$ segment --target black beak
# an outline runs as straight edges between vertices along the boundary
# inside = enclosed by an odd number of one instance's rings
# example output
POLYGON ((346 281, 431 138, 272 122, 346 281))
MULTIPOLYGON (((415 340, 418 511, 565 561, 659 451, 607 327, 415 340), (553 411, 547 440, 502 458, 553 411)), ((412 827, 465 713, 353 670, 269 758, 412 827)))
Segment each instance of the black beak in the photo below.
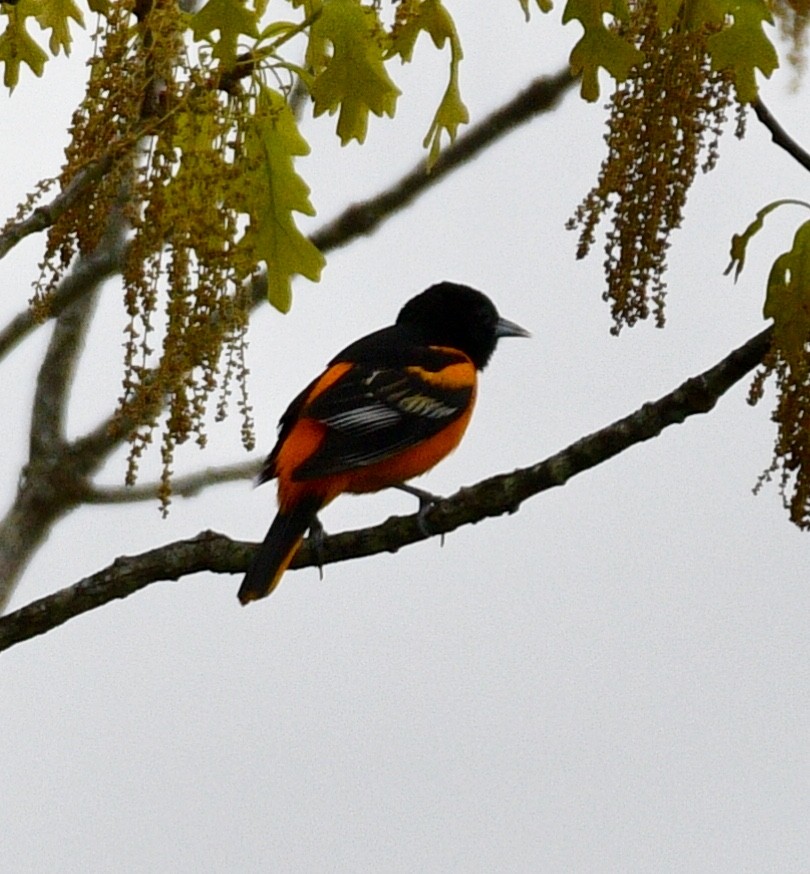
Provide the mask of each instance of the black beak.
POLYGON ((499 318, 495 327, 495 334, 496 338, 507 337, 531 337, 531 333, 524 328, 513 322, 503 318, 499 318))

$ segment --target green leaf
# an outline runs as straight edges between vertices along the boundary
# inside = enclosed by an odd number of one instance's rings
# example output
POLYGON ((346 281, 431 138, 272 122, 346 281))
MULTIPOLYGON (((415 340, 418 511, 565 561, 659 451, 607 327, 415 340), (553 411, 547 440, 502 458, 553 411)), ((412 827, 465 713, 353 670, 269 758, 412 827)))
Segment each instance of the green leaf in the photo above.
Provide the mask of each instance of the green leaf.
POLYGON ((263 41, 286 36, 301 26, 291 21, 281 20, 269 22, 265 28, 259 33, 259 39, 263 41))
POLYGON ((411 4, 401 6, 391 34, 391 42, 388 57, 400 56, 403 63, 411 62, 415 45, 420 34, 424 28, 424 2, 417 5, 411 4))
POLYGON ((224 68, 229 69, 233 67, 236 61, 239 36, 244 34, 254 39, 258 38, 258 15, 247 8, 243 0, 209 0, 192 18, 193 37, 197 40, 207 39, 213 46, 213 56, 221 61, 224 68), (215 40, 212 35, 215 30, 220 34, 219 40, 215 40))
POLYGON ((795 372, 801 372, 805 346, 810 338, 810 221, 806 221, 796 232, 791 250, 780 255, 773 264, 768 280, 764 316, 774 320, 774 340, 787 362, 795 372))
MULTIPOLYGON (((542 12, 547 13, 551 11, 553 7, 552 0, 535 0, 537 6, 542 12)), ((524 12, 524 15, 527 22, 530 20, 530 0, 519 0, 521 6, 524 12)))
POLYGON ((643 60, 645 54, 604 25, 604 15, 609 13, 618 18, 624 15, 623 5, 611 0, 568 0, 563 17, 563 23, 579 19, 584 31, 583 35, 574 47, 570 56, 570 67, 574 75, 582 74, 581 96, 591 102, 598 100, 599 95, 598 71, 600 67, 606 69, 618 83, 627 78, 634 66, 643 60))
POLYGON ((3 11, 8 17, 6 28, 0 36, 0 63, 4 64, 4 85, 12 91, 19 81, 20 64, 25 63, 36 76, 41 76, 48 57, 47 53, 35 42, 26 29, 25 20, 28 14, 19 8, 3 4, 3 11))
POLYGON ((412 8, 407 18, 398 20, 394 30, 389 56, 401 55, 403 62, 410 62, 418 35, 423 31, 429 35, 437 48, 442 48, 449 41, 451 53, 449 82, 423 143, 429 150, 426 169, 431 170, 440 153, 442 132, 446 130, 451 142, 455 140, 459 125, 469 123, 469 113, 461 98, 458 82, 459 66, 463 53, 454 21, 440 0, 426 0, 412 8))
POLYGON ((657 22, 661 32, 665 33, 672 28, 681 11, 684 0, 658 0, 657 9, 657 22))
POLYGON ((257 99, 256 110, 247 127, 240 170, 243 186, 239 209, 249 215, 249 224, 237 248, 246 275, 251 272, 257 262, 264 261, 267 268, 269 302, 283 313, 291 307, 291 278, 299 273, 317 282, 325 262, 323 255, 295 225, 293 212, 315 215, 309 199, 309 187, 294 170, 294 157, 309 154, 309 147, 299 132, 293 113, 280 93, 263 86, 257 99))
POLYGON ((339 109, 337 132, 343 145, 354 139, 362 144, 366 138, 369 110, 378 116, 385 114, 393 117, 400 92, 388 75, 383 63, 386 49, 384 32, 374 9, 362 6, 357 0, 327 0, 323 5, 322 12, 311 28, 312 40, 331 43, 332 57, 327 57, 324 68, 316 75, 311 88, 315 116, 328 112, 333 115, 339 109))
POLYGON ((254 7, 257 21, 263 18, 267 8, 269 0, 254 0, 254 7))
MULTIPOLYGON (((304 60, 306 65, 314 74, 322 71, 328 58, 328 40, 311 27, 310 26, 304 60)), ((313 20, 321 15, 323 6, 322 0, 290 0, 293 6, 302 6, 306 21, 313 20)))
POLYGON ((784 205, 799 205, 810 209, 810 203, 794 199, 781 199, 768 204, 757 212, 755 220, 751 223, 741 235, 736 234, 732 236, 730 252, 731 261, 724 272, 726 276, 734 269, 734 281, 736 282, 744 267, 747 246, 751 239, 762 229, 765 219, 771 212, 784 205))
POLYGON ((765 0, 725 0, 724 16, 732 16, 733 21, 720 32, 713 35, 707 41, 713 69, 718 71, 730 69, 733 73, 736 92, 740 102, 753 102, 758 93, 754 70, 759 69, 768 78, 779 65, 776 50, 764 32, 763 23, 774 23, 765 0))
POLYGON ((441 49, 449 39, 452 46, 460 52, 460 43, 453 19, 440 0, 424 0, 412 9, 404 21, 397 22, 394 29, 389 57, 400 55, 403 62, 410 62, 418 35, 423 31, 429 34, 435 46, 441 49))
POLYGON ((423 146, 429 149, 427 164, 428 171, 432 168, 439 156, 441 147, 441 134, 443 130, 448 132, 451 143, 456 138, 458 126, 469 122, 469 113, 460 96, 456 76, 451 76, 450 82, 423 142, 423 146))
POLYGON ((83 28, 84 20, 81 12, 73 0, 40 0, 35 17, 42 30, 50 30, 49 48, 53 56, 59 55, 60 49, 64 50, 65 54, 69 55, 72 41, 69 29, 69 19, 73 19, 83 28))

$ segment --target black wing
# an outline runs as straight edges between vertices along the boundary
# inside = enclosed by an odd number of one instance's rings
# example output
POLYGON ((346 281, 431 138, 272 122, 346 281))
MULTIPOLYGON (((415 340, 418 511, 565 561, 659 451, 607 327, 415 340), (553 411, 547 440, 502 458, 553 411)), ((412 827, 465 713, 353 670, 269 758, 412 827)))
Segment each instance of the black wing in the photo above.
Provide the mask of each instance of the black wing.
POLYGON ((462 352, 422 345, 401 326, 397 325, 373 333, 354 342, 331 360, 328 367, 351 362, 351 368, 326 390, 310 401, 310 396, 322 377, 315 380, 292 401, 280 420, 278 438, 257 480, 259 484, 275 478, 277 455, 300 418, 313 418, 327 426, 327 433, 320 450, 296 470, 295 479, 316 478, 375 463, 433 436, 465 412, 472 399, 475 385, 443 386, 440 378, 427 381, 419 376, 419 370, 439 376, 444 368, 456 364, 469 364, 469 359, 462 352))
MULTIPOLYGON (((421 377, 418 364, 411 369, 378 367, 370 363, 358 363, 333 385, 300 410, 302 416, 315 419, 327 426, 326 436, 318 452, 295 471, 295 479, 308 479, 330 475, 379 462, 438 433, 466 412, 473 396, 474 384, 443 386, 440 379, 427 380, 421 377)), ((444 355, 445 366, 468 362, 467 356, 447 351, 444 355)), ((442 369, 437 366, 430 369, 438 375, 442 369)), ((436 364, 436 353, 431 351, 432 362, 436 364)))

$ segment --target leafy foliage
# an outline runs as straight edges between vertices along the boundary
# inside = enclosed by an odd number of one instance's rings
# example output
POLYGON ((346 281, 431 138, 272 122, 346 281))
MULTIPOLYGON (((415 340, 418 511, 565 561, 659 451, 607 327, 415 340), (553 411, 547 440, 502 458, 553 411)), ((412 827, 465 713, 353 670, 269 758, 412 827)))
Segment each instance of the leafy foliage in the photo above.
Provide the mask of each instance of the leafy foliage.
POLYGON ((209 0, 192 18, 192 33, 195 40, 209 42, 213 47, 213 57, 222 63, 225 68, 232 68, 236 63, 238 42, 241 35, 256 39, 258 35, 257 16, 240 0, 209 0), (214 32, 219 32, 219 38, 214 38, 214 32))
POLYGON ((386 71, 384 61, 388 40, 374 9, 349 0, 333 0, 325 3, 312 28, 313 39, 332 45, 330 54, 310 85, 314 115, 339 112, 336 132, 344 145, 353 139, 363 143, 366 136, 369 110, 380 117, 384 114, 393 117, 399 92, 386 71))
POLYGON ((733 269, 735 283, 744 268, 748 244, 757 233, 762 229, 766 217, 780 207, 788 205, 799 205, 810 209, 810 204, 804 201, 791 199, 781 199, 767 205, 758 211, 754 220, 749 225, 742 234, 735 234, 732 238, 730 252, 731 260, 724 274, 728 275, 733 269))
POLYGON ((575 75, 582 74, 581 93, 585 100, 596 101, 599 95, 598 72, 600 68, 606 69, 617 82, 624 82, 630 74, 631 70, 643 60, 644 54, 626 35, 619 33, 619 23, 628 19, 626 5, 619 0, 568 0, 563 17, 563 23, 578 19, 583 28, 584 34, 571 52, 571 68, 575 75), (605 13, 614 16, 615 25, 607 26, 604 20, 605 13))
POLYGON ((431 168, 439 156, 442 132, 446 131, 451 142, 455 139, 459 126, 469 122, 469 112, 461 99, 458 81, 459 66, 463 54, 458 34, 452 19, 440 0, 426 0, 422 2, 405 0, 397 7, 397 15, 392 37, 391 56, 399 55, 403 61, 411 61, 417 38, 421 32, 428 33, 437 49, 449 43, 451 53, 449 82, 424 141, 424 146, 429 149, 427 167, 431 168))
MULTIPOLYGON (((541 11, 546 13, 550 12, 553 6, 552 0, 535 0, 536 4, 541 11)), ((520 3, 523 9, 526 21, 530 21, 531 5, 530 0, 519 0, 520 3)))
POLYGON ((773 463, 760 480, 760 486, 777 468, 781 468, 780 490, 792 521, 805 530, 810 529, 810 429, 806 426, 810 415, 810 298, 808 291, 810 276, 810 220, 800 226, 795 235, 792 247, 776 259, 770 272, 764 315, 774 320, 774 338, 772 347, 753 383, 749 399, 754 403, 763 396, 765 380, 773 375, 779 395, 772 416, 778 427, 773 463))
MULTIPOLYGON (((731 70, 740 102, 750 102, 757 98, 757 87, 754 73, 757 68, 768 77, 778 65, 776 50, 763 31, 763 22, 772 23, 773 19, 764 0, 728 0, 718 4, 712 16, 706 15, 704 21, 719 29, 706 41, 714 70, 731 70)), ((708 9, 716 4, 705 4, 708 9)))
MULTIPOLYGON (((709 2, 682 0, 638 0, 625 6, 605 0, 568 0, 564 19, 578 19, 585 32, 571 57, 583 76, 582 95, 591 100, 598 96, 598 69, 605 68, 619 82, 610 104, 608 151, 597 182, 568 225, 581 227, 578 256, 587 255, 595 240, 595 227, 609 211, 614 219, 607 235, 605 269, 608 286, 603 297, 611 303, 615 333, 654 312, 658 325, 663 326, 666 258, 671 232, 681 223, 686 196, 701 159, 704 171, 714 166, 718 156, 718 141, 733 92, 738 104, 737 133, 743 135, 741 107, 757 99, 757 71, 768 77, 779 66, 776 51, 764 27, 778 17, 780 28, 792 41, 791 62, 801 70, 810 5, 806 0, 713 0, 709 2), (631 64, 628 46, 644 58, 631 64)), ((780 489, 794 523, 810 529, 810 306, 810 222, 797 230, 792 248, 775 259, 769 278, 763 314, 774 321, 773 346, 751 388, 752 403, 763 397, 765 381, 773 375, 779 395, 773 417, 779 427, 773 462, 764 479, 781 467, 780 489)), ((802 202, 788 199, 764 206, 746 230, 732 239, 730 271, 742 272, 749 242, 772 211, 784 204, 802 202)))
POLYGON ((4 85, 11 90, 16 86, 19 80, 20 65, 25 63, 37 77, 42 75, 48 56, 28 32, 26 21, 33 13, 32 0, 23 0, 17 5, 13 6, 3 3, 0 12, 7 17, 6 27, 0 37, 0 62, 4 64, 4 85))
MULTIPOLYGON (((98 20, 86 96, 74 114, 60 186, 78 192, 50 229, 33 305, 44 316, 50 297, 76 255, 92 253, 109 232, 111 218, 123 214, 131 231, 123 271, 126 317, 125 374, 119 425, 131 435, 130 480, 165 411, 162 451, 166 502, 175 446, 191 438, 204 445, 203 420, 213 391, 220 391, 218 414, 224 415, 234 381, 238 384, 244 443, 252 442, 252 424, 245 391, 243 357, 252 283, 262 270, 271 305, 288 311, 293 277, 319 278, 325 260, 296 224, 299 216, 315 213, 296 161, 309 153, 297 117, 308 95, 313 116, 336 115, 336 133, 343 144, 366 141, 371 116, 394 117, 400 92, 392 76, 393 62, 412 63, 421 33, 450 57, 445 90, 424 138, 428 170, 470 117, 459 88, 463 43, 443 0, 399 0, 388 7, 380 0, 291 0, 270 6, 266 0, 207 0, 195 11, 175 0, 88 0, 84 12, 76 0, 20 0, 0 4, 0 57, 6 87, 13 91, 24 67, 40 77, 50 56, 71 50, 74 29, 90 11, 98 20)), ((779 64, 770 33, 774 19, 792 41, 791 61, 800 64, 810 2, 802 0, 566 0, 561 18, 583 28, 569 59, 585 99, 597 100, 605 73, 618 85, 611 99, 607 154, 597 182, 570 223, 580 227, 579 257, 594 245, 596 225, 609 212, 614 220, 605 245, 607 289, 616 331, 653 313, 659 325, 664 319, 666 254, 698 167, 709 170, 717 160, 719 136, 733 98, 739 106, 756 100, 758 75, 770 76, 779 64)), ((785 398, 803 397, 804 337, 810 329, 797 276, 804 276, 808 231, 800 229, 792 249, 774 263, 765 313, 775 319, 777 343, 771 365, 785 398)), ((732 253, 737 272, 742 269, 747 245, 773 204, 736 241, 732 253)), ((527 20, 533 7, 549 12, 551 0, 517 0, 527 20)), ((781 451, 799 455, 789 435, 781 451)))
POLYGON ((774 262, 768 278, 767 294, 762 314, 774 320, 775 343, 792 371, 807 377, 810 373, 807 345, 810 334, 810 258, 810 222, 804 222, 796 232, 792 248, 778 257, 774 262))
MULTIPOLYGON (((791 248, 777 257, 769 274, 763 315, 773 320, 774 329, 772 346, 751 388, 750 399, 753 404, 763 398, 765 381, 771 376, 775 379, 778 395, 773 417, 778 426, 773 463, 760 480, 759 486, 781 467, 780 490, 792 521, 801 528, 810 529, 810 429, 806 426, 810 418, 810 265, 810 221, 804 221, 797 230, 791 248)), ((726 272, 735 269, 735 280, 743 270, 747 245, 761 228, 767 215, 784 205, 798 205, 810 210, 810 203, 796 200, 780 200, 767 205, 758 212, 756 218, 741 235, 735 235, 732 240, 732 259, 726 272)))
POLYGON ((754 73, 757 68, 768 77, 778 65, 775 48, 763 30, 763 24, 773 22, 766 0, 620 0, 568 0, 563 16, 563 22, 578 20, 583 29, 583 35, 572 51, 571 66, 575 74, 582 74, 581 94, 586 100, 595 101, 599 95, 598 71, 604 68, 618 84, 624 82, 642 62, 645 53, 627 29, 628 20, 642 15, 655 21, 661 35, 689 31, 700 32, 707 28, 713 33, 706 41, 705 49, 714 72, 727 72, 735 85, 740 102, 750 102, 756 98, 757 88, 754 73), (611 17, 608 24, 605 20, 606 15, 611 17))
POLYGON ((246 276, 262 261, 267 267, 269 300, 280 311, 287 312, 291 305, 290 278, 298 272, 314 281, 318 279, 324 263, 323 257, 313 244, 298 231, 292 218, 293 211, 314 215, 307 186, 294 170, 294 157, 309 154, 309 148, 299 131, 292 112, 282 94, 262 86, 259 91, 244 136, 244 145, 235 170, 241 189, 240 208, 250 216, 249 227, 235 249, 239 275, 246 276))
POLYGON ((83 27, 83 15, 73 0, 46 0, 40 4, 35 16, 38 23, 43 30, 50 30, 49 47, 50 53, 55 56, 62 50, 69 55, 72 42, 68 23, 72 20, 83 27))

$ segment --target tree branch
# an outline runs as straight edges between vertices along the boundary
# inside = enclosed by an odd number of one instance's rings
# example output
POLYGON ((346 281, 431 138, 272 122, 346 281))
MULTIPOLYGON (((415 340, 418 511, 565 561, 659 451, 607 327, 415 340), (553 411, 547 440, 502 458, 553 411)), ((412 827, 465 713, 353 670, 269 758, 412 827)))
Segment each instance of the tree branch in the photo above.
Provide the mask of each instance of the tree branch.
MULTIPOLYGON (((575 81, 566 68, 553 76, 538 78, 516 97, 482 120, 443 152, 430 174, 426 173, 424 159, 387 190, 365 202, 353 206, 312 236, 313 241, 323 253, 344 245, 360 235, 370 233, 402 207, 435 184, 447 173, 457 168, 502 136, 539 113, 553 108, 575 81)), ((75 441, 72 448, 77 456, 98 460, 104 458, 122 442, 131 428, 138 425, 117 411, 100 423, 89 433, 75 441)), ((252 297, 254 306, 264 303, 266 298, 266 277, 260 273, 253 280, 252 297)), ((93 495, 93 488, 88 488, 88 494, 93 495)))
MULTIPOLYGON (((49 312, 51 317, 56 317, 67 307, 95 288, 102 282, 119 271, 123 256, 122 250, 110 246, 100 246, 95 252, 78 260, 69 273, 60 283, 58 288, 49 302, 49 312)), ((0 359, 6 356, 30 333, 43 323, 36 318, 29 307, 13 318, 0 332, 0 359)))
MULTIPOLYGON (((251 460, 215 467, 208 467, 187 475, 174 477, 172 481, 172 498, 181 497, 186 498, 195 496, 205 489, 213 485, 241 481, 259 473, 262 462, 256 458, 251 460)), ((156 500, 160 494, 160 484, 154 482, 127 486, 105 486, 91 485, 82 493, 82 504, 117 504, 151 500, 156 500)))
POLYGON ((0 523, 0 611, 7 602, 18 580, 36 549, 44 540, 54 521, 79 500, 78 488, 87 475, 85 469, 77 465, 64 436, 65 410, 76 362, 95 300, 95 295, 88 295, 76 301, 59 316, 38 375, 29 442, 29 457, 19 482, 13 504, 0 523))
MULTIPOLYGON (((312 235, 312 242, 324 253, 346 245, 362 234, 370 234, 400 208, 411 202, 434 185, 448 173, 464 164, 511 130, 541 113, 552 109, 575 82, 567 68, 552 76, 538 78, 521 93, 472 127, 443 151, 430 174, 426 172, 424 159, 386 190, 364 202, 353 205, 312 235)), ((0 237, 0 257, 27 234, 47 228, 84 190, 85 186, 100 178, 108 168, 100 162, 77 175, 65 191, 48 206, 39 208, 28 219, 10 226, 0 237)), ((77 263, 74 279, 67 277, 50 303, 50 314, 55 317, 68 304, 83 294, 82 269, 101 273, 105 278, 115 272, 119 264, 94 255, 77 263)), ((15 317, 0 333, 0 357, 6 354, 40 324, 27 309, 15 317)), ((265 277, 260 273, 253 284, 252 295, 254 306, 265 302, 267 289, 265 277)))
POLYGON ((7 223, 0 234, 0 260, 27 236, 45 230, 57 221, 85 192, 89 187, 99 181, 113 166, 113 154, 111 150, 100 159, 87 165, 75 175, 65 189, 48 204, 38 207, 28 216, 20 221, 7 223))
POLYGON ((807 170, 810 170, 810 154, 805 150, 791 137, 787 133, 759 98, 751 104, 758 119, 770 132, 772 141, 783 149, 801 165, 807 170))
POLYGON ((365 201, 351 206, 333 220, 314 233, 310 239, 323 254, 345 245, 358 236, 372 233, 390 216, 442 180, 447 174, 463 165, 506 134, 541 113, 552 109, 576 82, 567 66, 554 75, 537 78, 514 98, 488 115, 442 151, 431 171, 427 171, 426 159, 421 159, 389 189, 365 201))
POLYGON ((96 299, 96 295, 85 295, 63 311, 57 319, 48 347, 37 375, 36 389, 33 403, 30 439, 30 459, 34 461, 40 457, 58 452, 64 445, 65 439, 64 425, 67 403, 78 357, 82 349, 89 321, 96 299))
MULTIPOLYGON (((691 416, 710 412, 721 396, 762 361, 771 344, 772 328, 767 328, 704 373, 689 379, 672 392, 654 402, 645 404, 632 414, 580 440, 555 455, 528 468, 494 476, 437 503, 426 516, 426 524, 433 534, 443 534, 491 516, 515 512, 523 501, 550 488, 563 485, 574 476, 639 443, 654 438, 670 425, 682 423, 691 416)), ((237 574, 246 569, 256 545, 235 541, 214 532, 205 532, 191 540, 179 541, 136 556, 118 558, 111 566, 67 588, 38 600, 0 619, 0 650, 45 632, 82 613, 128 595, 152 583, 203 571, 237 574)), ((332 563, 397 549, 425 538, 416 514, 406 517, 393 517, 376 527, 324 537, 318 563, 332 563)), ((317 563, 306 541, 290 564, 293 569, 317 563)))
MULTIPOLYGON (((30 432, 28 460, 20 479, 12 506, 0 522, 0 610, 6 604, 16 583, 37 547, 45 538, 55 520, 79 501, 80 489, 95 467, 87 467, 88 459, 77 456, 66 442, 64 424, 76 362, 81 351, 96 297, 93 293, 98 287, 103 277, 94 271, 81 271, 84 293, 63 310, 58 317, 37 377, 30 432)), ((113 260, 120 256, 125 228, 121 215, 117 211, 109 219, 107 231, 99 247, 113 260)))
MULTIPOLYGON (((153 582, 176 579, 184 575, 212 569, 222 572, 233 572, 232 559, 222 547, 234 544, 228 537, 211 532, 205 532, 190 540, 178 542, 148 551, 137 556, 117 558, 109 568, 87 577, 74 585, 34 602, 0 619, 0 650, 43 633, 75 616, 115 599, 124 597, 153 582)), ((250 552, 250 545, 245 543, 246 557, 250 552)))

